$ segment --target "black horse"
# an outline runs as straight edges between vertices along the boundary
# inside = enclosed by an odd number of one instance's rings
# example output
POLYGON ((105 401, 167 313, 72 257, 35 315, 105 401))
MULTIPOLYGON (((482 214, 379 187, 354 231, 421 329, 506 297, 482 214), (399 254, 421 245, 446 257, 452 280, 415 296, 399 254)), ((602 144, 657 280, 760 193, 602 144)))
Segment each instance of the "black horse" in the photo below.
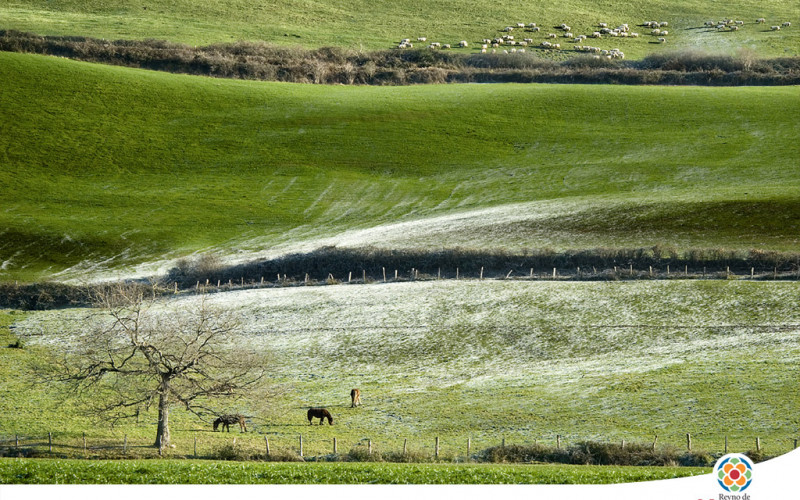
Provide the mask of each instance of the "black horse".
POLYGON ((245 421, 245 417, 236 413, 235 415, 223 415, 216 419, 213 423, 213 430, 216 431, 221 423, 222 425, 222 430, 225 431, 230 432, 230 425, 238 423, 240 426, 240 432, 247 432, 245 421))
POLYGON ((320 418, 320 425, 324 425, 324 419, 327 418, 329 422, 329 425, 333 425, 333 419, 331 413, 327 409, 323 408, 312 408, 308 410, 307 414, 309 425, 312 425, 312 418, 320 418))

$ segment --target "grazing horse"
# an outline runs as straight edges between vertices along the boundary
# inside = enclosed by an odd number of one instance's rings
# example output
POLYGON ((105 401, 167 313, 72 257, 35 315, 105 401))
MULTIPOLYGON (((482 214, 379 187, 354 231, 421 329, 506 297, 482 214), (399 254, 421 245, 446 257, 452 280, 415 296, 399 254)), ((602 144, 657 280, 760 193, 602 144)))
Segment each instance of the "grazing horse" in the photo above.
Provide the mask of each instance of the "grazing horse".
POLYGON ((223 415, 216 419, 213 423, 213 430, 216 431, 221 423, 222 425, 222 431, 227 430, 227 432, 230 432, 230 425, 238 423, 240 426, 240 432, 247 432, 245 421, 245 417, 239 414, 233 415, 223 415))
POLYGON ((351 408, 362 405, 361 404, 361 393, 360 389, 352 389, 350 393, 352 402, 351 407, 351 408))
POLYGON ((312 418, 320 418, 320 425, 324 425, 324 419, 327 418, 329 422, 329 425, 333 425, 333 419, 331 413, 327 409, 323 408, 312 408, 308 410, 307 414, 309 425, 312 425, 312 418))

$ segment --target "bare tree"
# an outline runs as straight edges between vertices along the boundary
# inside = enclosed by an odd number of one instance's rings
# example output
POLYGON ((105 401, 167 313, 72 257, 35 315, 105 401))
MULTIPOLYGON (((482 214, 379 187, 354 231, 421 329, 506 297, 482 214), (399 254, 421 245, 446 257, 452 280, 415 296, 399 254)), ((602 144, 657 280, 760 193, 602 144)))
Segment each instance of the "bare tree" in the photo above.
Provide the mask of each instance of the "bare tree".
POLYGON ((137 416, 139 408, 157 404, 159 418, 154 446, 166 447, 170 445, 169 415, 171 406, 179 405, 201 417, 222 413, 216 406, 247 397, 257 399, 266 388, 264 359, 239 348, 235 338, 241 325, 231 313, 209 306, 204 296, 183 310, 165 309, 141 287, 117 285, 96 293, 95 300, 101 312, 82 329, 75 346, 53 365, 58 379, 69 383, 79 392, 91 395, 93 414, 116 421, 137 416))

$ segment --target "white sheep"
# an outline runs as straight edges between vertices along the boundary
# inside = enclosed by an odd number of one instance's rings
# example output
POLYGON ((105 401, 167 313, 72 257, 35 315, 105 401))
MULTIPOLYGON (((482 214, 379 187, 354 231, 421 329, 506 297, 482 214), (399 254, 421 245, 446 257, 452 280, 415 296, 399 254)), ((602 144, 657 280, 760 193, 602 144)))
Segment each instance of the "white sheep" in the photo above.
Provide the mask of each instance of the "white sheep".
POLYGON ((459 42, 459 47, 463 47, 462 48, 468 47, 468 42, 464 40, 463 40, 459 42))
POLYGON ((505 27, 503 31, 508 32, 510 32, 514 30, 514 28, 510 26, 506 26, 508 27, 505 27))
POLYGON ((486 48, 482 48, 481 51, 481 53, 487 53, 487 49, 486 48))
POLYGON ((631 32, 630 35, 630 37, 638 38, 640 36, 639 33, 635 32, 631 32))
POLYGON ((593 32, 592 35, 589 35, 593 38, 602 38, 602 36, 600 32, 593 32))
POLYGON ((451 45, 449 44, 444 44, 440 47, 443 49, 450 49, 451 47, 451 45))
POLYGON ((538 32, 540 31, 540 27, 533 27, 531 31, 534 32, 538 32))
POLYGON ((665 38, 662 37, 657 40, 661 43, 666 43, 666 38, 665 38))
POLYGON ((534 28, 536 27, 536 23, 529 23, 528 26, 528 28, 534 28))
POLYGON ((547 38, 557 38, 557 35, 553 33, 549 33, 547 36, 549 37, 547 38))
POLYGON ((552 48, 556 49, 560 49, 561 47, 559 43, 556 43, 552 45, 552 48))
POLYGON ((665 36, 669 35, 669 31, 665 30, 662 30, 661 33, 661 35, 665 36))
POLYGON ((771 30, 773 31, 777 31, 781 30, 781 26, 777 26, 777 25, 775 26, 771 26, 771 30))
POLYGON ((659 27, 666 27, 668 26, 668 22, 661 22, 660 24, 659 22, 659 27))
POLYGON ((420 42, 424 42, 428 39, 425 37, 419 37, 416 39, 420 42))
POLYGON ((661 34, 661 30, 659 29, 654 29, 652 30, 651 31, 651 35, 658 36, 661 34))
POLYGON ((523 23, 517 23, 516 27, 519 28, 524 28, 525 26, 525 24, 523 23))
POLYGON ((605 28, 609 25, 606 23, 600 23, 599 22, 598 27, 603 28, 605 28))
POLYGON ((781 26, 785 27, 789 27, 791 26, 791 22, 785 22, 781 24, 783 25, 781 26))

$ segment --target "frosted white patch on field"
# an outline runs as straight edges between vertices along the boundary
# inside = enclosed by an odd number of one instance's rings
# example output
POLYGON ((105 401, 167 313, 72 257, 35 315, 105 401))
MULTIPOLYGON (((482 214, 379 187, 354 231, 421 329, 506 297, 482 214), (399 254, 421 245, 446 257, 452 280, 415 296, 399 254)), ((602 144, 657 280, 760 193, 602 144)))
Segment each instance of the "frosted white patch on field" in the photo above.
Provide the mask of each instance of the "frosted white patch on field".
MULTIPOLYGON (((471 386, 519 384, 561 390, 574 385, 584 377, 647 372, 675 364, 712 362, 731 353, 765 350, 800 361, 800 283, 729 282, 619 282, 575 283, 461 280, 385 284, 276 288, 237 291, 208 295, 208 305, 235 312, 242 322, 241 344, 249 350, 273 354, 278 372, 290 378, 322 373, 350 377, 370 377, 377 382, 392 382, 400 392, 427 386, 442 388, 460 384, 471 386)), ((83 309, 36 313, 17 326, 16 333, 28 337, 30 342, 66 346, 97 311, 83 309)), ((160 315, 193 309, 200 299, 197 295, 162 300, 152 311, 160 315)))

